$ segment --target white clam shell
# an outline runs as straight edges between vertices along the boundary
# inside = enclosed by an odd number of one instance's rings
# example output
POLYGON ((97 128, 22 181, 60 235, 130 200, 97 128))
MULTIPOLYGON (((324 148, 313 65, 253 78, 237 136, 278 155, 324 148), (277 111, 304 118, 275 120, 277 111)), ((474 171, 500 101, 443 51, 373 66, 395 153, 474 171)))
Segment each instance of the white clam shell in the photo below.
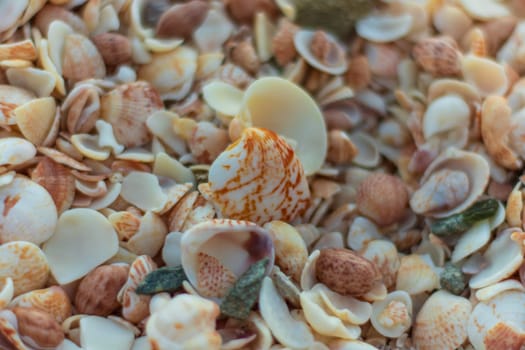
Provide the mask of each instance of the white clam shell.
POLYGON ((239 140, 232 144, 214 160, 210 168, 208 178, 212 193, 211 200, 220 215, 235 219, 247 220, 262 224, 272 220, 291 221, 305 210, 310 195, 306 178, 299 159, 284 139, 269 130, 256 128, 246 128, 239 140))
POLYGON ((475 350, 488 350, 519 349, 525 340, 525 304, 525 294, 521 291, 510 290, 496 295, 495 297, 489 300, 478 303, 473 310, 468 323, 468 337, 475 350))
POLYGON ((189 282, 202 295, 219 301, 236 280, 254 263, 264 258, 269 258, 266 273, 272 270, 274 259, 274 251, 272 239, 267 231, 251 222, 225 219, 214 219, 197 224, 184 232, 181 241, 181 258, 182 266, 189 282))
POLYGON ((523 261, 524 256, 521 244, 511 239, 512 229, 506 230, 493 240, 483 255, 484 258, 487 263, 486 267, 476 274, 470 279, 469 285, 471 288, 478 289, 500 281, 512 275, 519 268, 523 261))
POLYGON ((454 95, 446 95, 436 99, 430 103, 423 117, 423 132, 426 140, 440 133, 460 128, 468 128, 470 116, 470 109, 468 105, 460 96, 454 95))
POLYGON ((244 92, 232 85, 219 81, 213 81, 203 86, 202 91, 204 101, 214 110, 224 115, 234 117, 240 112, 244 92))
POLYGON ((41 186, 34 182, 22 176, 16 176, 10 183, 0 187, 0 210, 2 214, 0 217, 0 224, 2 228, 0 232, 0 242, 6 242, 20 240, 28 241, 37 244, 41 244, 50 238, 55 230, 57 222, 57 209, 50 194, 41 186))
POLYGON ((310 255, 307 260, 305 264, 301 275, 300 286, 303 291, 312 289, 314 285, 318 283, 316 275, 316 263, 318 258, 320 254, 320 250, 314 250, 310 255))
POLYGON ((505 291, 514 290, 518 291, 525 292, 525 287, 518 281, 513 279, 509 279, 504 281, 496 283, 480 289, 476 291, 475 296, 478 301, 487 301, 493 298, 497 295, 505 291))
POLYGON ((167 266, 178 266, 182 264, 181 255, 181 246, 182 232, 171 232, 166 235, 164 243, 162 247, 162 258, 164 262, 165 262, 167 266))
POLYGON ((80 319, 80 344, 83 349, 97 349, 110 348, 116 350, 129 350, 133 343, 135 337, 132 331, 116 322, 106 318, 98 316, 87 316, 80 319))
POLYGON ((65 211, 60 217, 58 221, 55 233, 45 244, 43 250, 49 262, 50 267, 54 277, 61 284, 66 284, 84 276, 97 266, 110 258, 118 252, 118 238, 116 233, 109 221, 101 214, 92 209, 79 208, 65 211), (73 247, 82 247, 82 249, 76 249, 73 247))
POLYGON ((174 121, 180 117, 175 113, 170 112, 163 110, 154 112, 148 117, 146 124, 151 133, 164 143, 165 145, 178 154, 182 154, 186 153, 187 149, 185 144, 183 140, 177 135, 173 131, 173 126, 174 121))
POLYGON ((371 322, 376 331, 382 335, 391 338, 395 338, 399 337, 411 327, 412 323, 412 300, 409 294, 404 291, 395 291, 390 293, 382 300, 374 302, 372 306, 371 322))
POLYGON ((402 290, 406 291, 411 295, 415 295, 427 291, 431 291, 440 287, 439 276, 429 255, 410 254, 401 258, 400 266, 398 270, 396 282, 396 290, 402 290))
POLYGON ((122 185, 121 195, 126 201, 143 210, 148 211, 146 210, 158 211, 162 209, 168 200, 168 196, 163 190, 159 183, 158 177, 150 173, 134 171, 128 174, 123 180, 122 185))
POLYGON ((322 301, 323 301, 326 308, 331 314, 339 318, 343 321, 356 325, 361 325, 365 323, 370 319, 372 312, 372 306, 367 302, 362 301, 350 296, 345 296, 334 292, 324 285, 319 283, 314 286, 311 291, 318 294, 322 301))
POLYGON ((141 219, 139 228, 127 242, 121 244, 123 247, 138 255, 148 255, 153 257, 159 252, 163 245, 165 237, 167 233, 167 227, 166 225, 160 216, 148 210, 141 219))
POLYGON ((504 66, 496 61, 486 58, 477 56, 472 54, 468 54, 463 57, 461 61, 463 75, 466 82, 477 88, 481 96, 496 95, 504 95, 510 85, 509 79, 504 66))
POLYGON ((208 12, 206 17, 200 26, 193 34, 193 39, 200 52, 207 53, 221 51, 222 45, 230 36, 234 28, 234 27, 224 12, 217 8, 211 8, 208 12))
POLYGON ((413 18, 408 14, 391 14, 387 12, 382 13, 380 12, 372 12, 372 13, 357 21, 356 26, 356 31, 361 37, 370 41, 381 43, 391 42, 400 39, 409 34, 413 24, 413 18))
POLYGON ((0 139, 0 165, 17 165, 25 162, 33 158, 36 154, 36 149, 34 145, 30 142, 22 138, 14 137, 8 137, 0 139))
POLYGON ((148 320, 146 325, 147 337, 153 349, 166 350, 202 349, 219 350, 221 343, 221 339, 215 328, 216 319, 219 315, 219 309, 218 305, 201 297, 185 294, 175 296, 172 300, 164 301, 156 307, 152 305, 152 314, 148 320))
POLYGON ((262 284, 259 299, 259 308, 261 315, 271 331, 274 337, 283 345, 293 349, 305 349, 310 347, 314 342, 314 337, 308 325, 304 322, 293 318, 284 299, 278 292, 270 277, 265 277, 262 284))
POLYGON ((396 275, 400 265, 400 258, 396 247, 392 242, 385 240, 371 240, 361 252, 361 255, 374 263, 381 273, 384 283, 387 288, 391 287, 396 282, 396 275))
POLYGON ((275 77, 266 77, 257 80, 249 86, 245 92, 239 117, 246 125, 250 126, 266 128, 297 142, 296 152, 307 175, 311 175, 320 169, 326 156, 327 148, 326 126, 321 112, 313 99, 302 89, 288 80, 275 77))
POLYGON ((383 238, 376 224, 367 218, 358 216, 353 221, 349 229, 347 236, 347 245, 352 249, 356 251, 361 251, 370 242, 379 239, 383 238))
POLYGON ((357 132, 350 135, 352 141, 358 150, 357 156, 353 158, 353 163, 363 167, 369 168, 378 166, 381 159, 378 146, 376 140, 366 133, 362 132, 357 132))
MULTIPOLYGON (((341 49, 339 57, 337 57, 337 61, 330 65, 327 64, 319 60, 311 51, 311 44, 316 32, 312 30, 301 29, 303 30, 298 30, 294 36, 294 44, 297 51, 305 60, 308 64, 322 72, 334 75, 339 75, 344 73, 348 68, 348 64, 344 55, 344 53, 341 49)), ((335 37, 328 33, 324 33, 331 44, 335 45, 339 45, 335 37)))
POLYGON ((465 298, 453 295, 446 291, 440 290, 429 297, 417 315, 412 334, 412 338, 417 349, 424 350, 432 350, 437 349, 450 350, 454 350, 464 343, 467 337, 467 324, 472 308, 471 303, 465 298))

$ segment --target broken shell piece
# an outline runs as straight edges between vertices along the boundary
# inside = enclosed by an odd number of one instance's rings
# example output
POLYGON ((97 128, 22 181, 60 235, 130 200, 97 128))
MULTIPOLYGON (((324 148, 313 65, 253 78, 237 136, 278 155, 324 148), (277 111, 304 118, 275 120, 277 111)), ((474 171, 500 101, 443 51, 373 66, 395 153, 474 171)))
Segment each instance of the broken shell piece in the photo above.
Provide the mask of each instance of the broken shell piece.
POLYGON ((482 288, 500 281, 514 274, 519 268, 523 261, 523 250, 521 246, 522 244, 515 241, 511 238, 513 231, 511 228, 501 233, 496 239, 492 241, 488 248, 483 255, 483 257, 487 263, 486 267, 472 277, 469 283, 469 286, 474 289, 482 288))
POLYGON ((87 158, 102 161, 107 159, 110 155, 110 150, 106 148, 99 147, 99 138, 97 135, 81 134, 77 134, 72 136, 71 137, 71 142, 76 149, 84 156, 87 158))
POLYGON ((348 64, 345 57, 345 54, 341 47, 335 38, 326 32, 320 31, 315 31, 302 29, 296 32, 294 36, 294 44, 297 51, 306 61, 309 64, 322 72, 334 75, 339 75, 344 73, 348 68, 348 64))
POLYGON ((105 64, 101 56, 93 42, 83 35, 75 34, 70 34, 65 37, 63 45, 62 74, 64 78, 69 79, 75 82, 85 80, 91 78, 102 79, 106 74, 105 64))
POLYGON ((32 143, 22 138, 14 137, 9 137, 0 139, 0 165, 18 165, 23 163, 33 158, 36 154, 36 149, 32 143))
POLYGON ((446 95, 433 100, 427 108, 423 117, 423 133, 426 140, 428 140, 432 137, 448 131, 463 129, 468 129, 470 121, 470 109, 467 103, 460 97, 456 95, 446 95))
POLYGON ((521 309, 517 309, 517 305, 523 305, 525 302, 525 295, 522 291, 511 290, 498 294, 489 300, 479 302, 474 308, 468 322, 468 339, 476 350, 505 349, 519 349, 525 341, 525 315, 521 309))
POLYGON ((265 273, 270 271, 273 266, 274 258, 274 249, 271 237, 267 231, 251 222, 225 219, 215 219, 197 224, 184 232, 181 241, 181 260, 184 271, 190 283, 202 296, 216 300, 220 300, 233 285, 237 279, 254 263, 266 257, 270 258, 265 273))
POLYGON ((55 99, 51 97, 43 97, 45 98, 35 99, 16 108, 13 112, 17 126, 26 139, 37 145, 41 145, 46 139, 52 127, 54 121, 57 108, 55 99))
POLYGON ((205 121, 200 121, 195 127, 188 141, 188 145, 194 158, 195 158, 198 163, 203 164, 210 164, 227 148, 230 142, 229 136, 227 131, 214 125, 213 123, 205 121))
POLYGON ((490 175, 490 170, 487 161, 481 156, 473 152, 464 151, 451 147, 447 149, 429 165, 421 179, 421 186, 412 196, 410 200, 410 206, 414 212, 438 218, 449 216, 460 212, 471 206, 481 195, 487 186, 490 175))
POLYGON ((381 234, 376 224, 372 221, 367 218, 361 216, 357 216, 353 221, 349 229, 347 237, 347 245, 352 249, 356 251, 360 251, 366 247, 369 242, 374 240, 384 238, 381 234))
POLYGON ((16 120, 13 112, 17 107, 29 102, 35 98, 35 95, 31 92, 27 90, 13 86, 9 85, 0 85, 0 123, 7 125, 16 125, 16 120))
POLYGON ((71 301, 65 291, 60 286, 53 286, 48 288, 30 291, 19 296, 12 300, 10 307, 16 306, 21 307, 32 307, 45 312, 53 316, 57 322, 61 323, 71 315, 72 309, 71 301))
POLYGON ((39 97, 47 97, 51 95, 56 83, 55 77, 50 73, 44 70, 31 67, 25 68, 11 68, 6 70, 6 76, 10 84, 30 91, 39 97))
POLYGON ((482 301, 488 301, 496 296, 501 293, 508 291, 514 290, 518 291, 525 292, 525 286, 520 282, 516 280, 512 279, 508 279, 501 282, 496 283, 480 289, 476 291, 475 296, 477 300, 482 301))
POLYGON ((399 337, 411 327, 412 323, 412 300, 409 294, 404 291, 395 291, 388 294, 384 300, 373 302, 372 307, 371 322, 375 329, 377 331, 382 335, 391 338, 395 338, 399 337))
POLYGON ((224 115, 234 117, 240 112, 243 95, 243 91, 227 83, 219 81, 213 81, 203 86, 202 91, 204 101, 212 108, 216 111, 224 115))
POLYGON ((49 262, 50 267, 54 277, 61 284, 66 284, 84 276, 97 266, 110 258, 117 253, 118 247, 118 238, 116 233, 107 219, 101 214, 91 209, 78 208, 80 209, 71 209, 63 213, 60 217, 58 221, 55 233, 45 244, 43 250, 49 262), (74 246, 83 247, 82 250, 73 250, 69 248, 74 246))
POLYGON ((396 277, 400 264, 400 258, 396 247, 391 241, 376 239, 378 240, 373 240, 368 243, 361 252, 362 256, 375 264, 383 277, 383 281, 386 287, 389 288, 396 282, 396 277))
POLYGON ((314 342, 314 337, 311 330, 306 323, 301 320, 294 319, 290 313, 285 301, 279 293, 272 281, 270 277, 265 277, 262 283, 259 299, 259 309, 262 317, 272 332, 272 335, 282 344, 290 348, 304 349, 310 347, 314 342))
POLYGON ((152 307, 152 314, 148 320, 146 325, 147 337, 152 348, 160 350, 197 349, 203 349, 218 350, 221 346, 221 338, 219 333, 215 329, 215 322, 220 313, 218 305, 210 301, 198 296, 184 295, 178 295, 166 302, 162 303, 161 307, 152 307))
POLYGON ((296 141, 297 145, 295 151, 307 175, 311 175, 320 169, 326 156, 327 148, 326 126, 322 115, 314 100, 303 90, 296 85, 284 79, 275 77, 266 77, 257 80, 249 86, 245 92, 239 117, 247 126, 266 128, 278 134, 296 141))
POLYGON ((36 289, 42 288, 45 284, 49 275, 49 266, 46 257, 39 247, 32 243, 23 241, 7 242, 0 246, 0 279, 11 277, 14 287, 14 296, 36 289))
POLYGON ((171 232, 165 236, 165 240, 162 247, 162 258, 164 262, 165 262, 167 266, 173 267, 181 265, 181 245, 182 233, 178 232, 171 232))
POLYGON ((391 42, 402 38, 407 35, 411 31, 414 20, 410 14, 393 14, 386 12, 382 13, 378 11, 375 11, 357 21, 356 26, 356 30, 360 37, 370 41, 381 43, 391 42))
POLYGON ((53 235, 57 222, 57 210, 52 198, 44 187, 22 176, 16 176, 10 183, 0 187, 0 210, 4 214, 0 216, 0 224, 3 228, 0 232, 0 242, 5 242, 22 240, 34 243, 38 245, 46 241, 53 235))
POLYGON ((205 18, 199 27, 193 33, 193 40, 201 53, 207 53, 221 51, 222 46, 230 36, 234 29, 233 25, 222 9, 218 8, 209 9, 205 18))
POLYGON ((125 200, 137 207, 145 211, 150 210, 159 210, 163 208, 168 200, 167 194, 163 190, 159 183, 158 177, 150 173, 136 171, 132 171, 123 179, 121 195, 125 200))
POLYGON ((179 118, 178 114, 162 110, 156 111, 150 114, 146 121, 146 124, 150 132, 166 145, 166 146, 176 153, 181 155, 187 153, 187 148, 182 138, 173 131, 172 127, 179 118))
POLYGON ((448 37, 434 37, 430 38, 426 38, 418 42, 414 47, 412 52, 415 60, 425 71, 437 76, 451 76, 458 75, 461 70, 461 53, 455 41, 448 37))
POLYGON ((471 303, 465 298, 457 296, 441 290, 431 295, 424 304, 417 316, 412 334, 412 338, 417 349, 425 350, 442 349, 456 349, 467 340, 467 325, 472 308, 471 303))
POLYGON ((2 277, 0 280, 0 310, 5 308, 11 301, 14 295, 14 286, 13 279, 10 277, 2 277))
POLYGON ((366 133, 362 132, 351 133, 350 137, 352 141, 357 149, 357 155, 353 159, 353 163, 360 166, 368 168, 374 167, 378 166, 381 160, 381 156, 379 150, 376 140, 366 133))
POLYGON ((476 1, 472 0, 460 0, 458 2, 467 13, 474 19, 484 21, 512 15, 509 9, 506 5, 494 0, 480 0, 476 1))
POLYGON ((477 56, 472 54, 468 54, 461 59, 462 71, 465 81, 474 86, 482 96, 496 95, 503 96, 508 89, 510 84, 504 65, 487 58, 477 56))
POLYGON ((411 295, 416 295, 423 292, 429 292, 440 287, 439 276, 433 263, 429 255, 410 254, 401 258, 400 264, 397 275, 396 284, 396 290, 403 290, 407 292, 411 295))
POLYGON ((318 294, 325 306, 327 311, 333 315, 339 318, 344 322, 350 323, 354 325, 361 325, 366 323, 370 319, 372 312, 372 306, 368 303, 349 296, 344 296, 333 291, 323 284, 317 284, 309 291, 318 294))
POLYGON ((243 131, 241 139, 229 146, 211 165, 208 176, 213 204, 219 213, 225 217, 248 220, 261 224, 273 220, 291 221, 305 210, 309 193, 308 185, 300 161, 285 140, 269 130, 257 128, 248 128, 243 131), (251 203, 259 203, 253 208, 251 203))
MULTIPOLYGON (((132 236, 125 242, 121 243, 122 246, 132 252, 138 255, 143 255, 156 256, 156 255, 162 247, 167 231, 166 223, 156 214, 149 211, 140 219, 140 224, 137 231, 134 232, 132 236)), ((111 223, 113 213, 108 219, 111 223)))
POLYGON ((85 349, 92 349, 110 347, 115 350, 125 350, 130 349, 135 337, 131 330, 116 322, 106 318, 98 316, 85 316, 80 319, 80 345, 85 349))

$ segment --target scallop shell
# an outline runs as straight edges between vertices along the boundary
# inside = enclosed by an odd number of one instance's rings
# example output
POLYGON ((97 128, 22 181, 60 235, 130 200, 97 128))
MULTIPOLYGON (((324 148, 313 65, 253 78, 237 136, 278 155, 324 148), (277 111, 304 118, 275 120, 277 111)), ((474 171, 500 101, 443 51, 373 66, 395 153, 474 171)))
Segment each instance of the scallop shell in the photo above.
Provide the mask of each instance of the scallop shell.
POLYGON ((412 300, 409 294, 404 291, 395 291, 388 294, 383 300, 377 301, 372 304, 371 322, 375 330, 384 336, 391 338, 396 338, 401 336, 404 332, 408 331, 412 324, 412 300))
POLYGON ((0 224, 3 228, 0 233, 0 242, 5 242, 21 240, 40 244, 50 238, 55 230, 57 222, 57 210, 52 198, 44 188, 36 183, 22 176, 16 176, 10 183, 0 187, 0 208, 3 214, 0 218, 0 224))
POLYGON ((56 81, 55 77, 50 73, 44 70, 31 67, 24 68, 10 68, 5 71, 9 84, 25 89, 32 92, 39 97, 46 97, 50 96, 55 87, 56 81))
POLYGON ((2 346, 7 346, 7 349, 24 350, 28 349, 26 345, 22 341, 18 333, 17 324, 17 319, 15 314, 10 310, 0 310, 0 335, 2 338, 2 346))
POLYGON ((208 177, 211 191, 211 199, 218 212, 225 217, 252 221, 261 224, 273 220, 291 221, 305 210, 309 197, 308 185, 299 159, 285 140, 269 130, 257 128, 248 128, 243 131, 242 138, 229 146, 211 165, 208 177))
POLYGON ((421 180, 421 185, 419 189, 413 193, 409 203, 413 211, 419 214, 440 218, 461 212, 473 204, 483 193, 488 183, 490 173, 490 169, 486 160, 481 156, 473 152, 459 150, 452 147, 446 150, 428 166, 421 180))
POLYGON ((220 300, 239 277, 254 263, 265 257, 269 258, 266 273, 270 273, 274 259, 274 248, 269 232, 251 222, 225 219, 215 219, 197 224, 184 232, 181 241, 181 258, 182 266, 189 282, 203 296, 216 300, 220 300))
POLYGON ((471 313, 472 307, 469 301, 463 297, 455 296, 445 291, 441 290, 432 295, 427 300, 417 315, 412 334, 413 341, 417 349, 426 350, 440 349, 447 350, 454 350, 464 343, 467 337, 467 324, 471 313))
POLYGON ((10 277, 13 281, 14 287, 14 296, 36 289, 42 288, 45 284, 49 275, 49 266, 46 257, 40 248, 33 243, 22 241, 7 242, 0 246, 0 278, 10 277))
POLYGON ((60 286, 53 286, 48 288, 30 291, 19 296, 12 300, 10 307, 16 306, 23 307, 32 307, 45 312, 53 316, 57 322, 61 323, 72 314, 72 304, 66 292, 60 286))
POLYGON ((163 105, 160 96, 155 88, 147 82, 141 81, 122 85, 101 97, 101 116, 112 125, 117 141, 125 147, 132 147, 144 145, 151 140, 151 136, 146 125, 146 121, 152 112, 162 109, 163 105))
POLYGON ((439 287, 440 285, 439 276, 436 271, 435 267, 429 255, 410 254, 401 258, 401 260, 397 275, 396 284, 396 290, 403 290, 407 292, 411 295, 416 295, 423 292, 429 292, 439 287))
POLYGON ((327 139, 324 119, 314 100, 304 91, 296 85, 282 78, 266 77, 257 80, 249 86, 245 92, 239 117, 247 126, 266 128, 297 142, 296 153, 304 168, 306 175, 311 175, 321 168, 327 153, 327 139))
POLYGON ((96 78, 101 79, 106 75, 106 71, 104 62, 96 47, 91 40, 84 36, 79 34, 70 34, 65 37, 63 48, 62 69, 62 74, 64 78, 71 80, 75 82, 85 80, 91 78, 96 78))
POLYGON ((516 242, 511 237, 514 229, 509 229, 504 231, 492 241, 486 251, 484 252, 483 257, 486 262, 486 266, 479 272, 472 277, 469 282, 469 286, 474 289, 482 288, 500 281, 514 274, 519 268, 523 261, 524 255, 521 243, 516 242))
POLYGON ((499 294, 489 300, 480 302, 475 306, 469 319, 468 324, 468 338, 470 342, 476 350, 483 350, 488 349, 492 350, 515 349, 519 349, 525 342, 525 315, 523 305, 525 305, 525 294, 521 291, 510 290, 499 294))
POLYGON ((348 64, 346 60, 344 52, 336 39, 331 35, 324 32, 303 29, 297 31, 294 36, 294 44, 297 51, 306 61, 308 64, 322 72, 334 75, 339 75, 344 73, 348 68, 348 64), (324 40, 322 50, 323 57, 317 57, 312 46, 316 35, 322 35, 324 40))
POLYGON ((54 277, 60 284, 65 284, 76 280, 86 275, 94 268, 110 258, 117 253, 118 247, 118 238, 116 233, 107 219, 101 214, 93 209, 81 208, 66 210, 58 219, 56 230, 51 239, 47 241, 43 248, 44 253, 48 259, 51 270, 54 277), (75 249, 71 249, 71 247, 82 247, 82 250, 75 249))

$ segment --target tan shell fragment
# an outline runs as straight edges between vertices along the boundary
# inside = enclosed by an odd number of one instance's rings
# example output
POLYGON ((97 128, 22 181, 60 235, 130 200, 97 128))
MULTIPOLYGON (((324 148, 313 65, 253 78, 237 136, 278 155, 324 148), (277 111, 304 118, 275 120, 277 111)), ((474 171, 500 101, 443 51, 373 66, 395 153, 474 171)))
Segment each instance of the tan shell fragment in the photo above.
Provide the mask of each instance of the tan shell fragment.
POLYGON ((440 290, 429 297, 417 315, 412 334, 412 338, 417 349, 426 350, 432 350, 436 349, 451 350, 457 349, 460 345, 464 343, 467 337, 467 325, 472 308, 471 303, 465 298, 453 295, 446 291, 440 290))
POLYGON ((477 56, 472 54, 464 55, 461 61, 462 72, 466 82, 474 86, 482 96, 497 95, 501 96, 504 95, 511 85, 504 65, 497 62, 491 59, 477 56))
POLYGON ((103 78, 106 74, 105 64, 95 45, 87 37, 77 34, 69 34, 65 39, 63 51, 62 72, 64 78, 74 81, 81 81, 90 78, 103 78))
POLYGON ((57 110, 55 99, 51 97, 45 97, 43 98, 35 99, 20 106, 13 110, 13 114, 17 125, 24 137, 34 144, 39 145, 43 144, 46 140, 54 122, 57 110))
POLYGON ((15 125, 16 121, 15 116, 13 112, 17 107, 29 102, 35 98, 35 95, 31 92, 27 90, 13 86, 7 85, 0 85, 0 123, 7 125, 15 125))
POLYGON ((220 313, 218 305, 210 301, 198 296, 184 294, 176 296, 170 300, 151 306, 152 310, 152 314, 148 320, 146 326, 147 336, 152 349, 165 350, 200 349, 219 350, 221 347, 221 338, 219 334, 215 329, 215 322, 220 313))
POLYGON ((422 40, 415 45, 412 52, 416 62, 426 71, 436 76, 451 76, 458 75, 461 71, 461 53, 455 41, 447 37, 431 37, 422 40))
POLYGON ((162 109, 163 105, 157 90, 147 82, 141 81, 122 85, 101 97, 101 116, 113 126, 113 130, 116 138, 119 143, 126 147, 131 147, 144 145, 151 140, 151 136, 146 125, 146 121, 152 112, 162 109))
POLYGON ((0 61, 17 59, 31 61, 35 60, 37 57, 37 52, 35 46, 31 40, 25 40, 17 42, 0 45, 0 61))
POLYGON ((397 273, 396 286, 396 290, 403 290, 407 292, 411 295, 416 295, 423 292, 430 292, 440 287, 439 276, 429 255, 424 256, 416 254, 411 254, 401 258, 400 265, 397 273))
POLYGON ((10 307, 16 306, 21 307, 31 307, 45 312, 53 316, 57 322, 61 323, 72 314, 72 304, 66 292, 60 286, 53 286, 48 288, 30 291, 19 296, 12 300, 10 307))
POLYGON ((395 284, 397 272, 400 266, 400 258, 396 246, 391 242, 386 240, 376 239, 378 240, 373 240, 368 243, 361 252, 362 256, 375 264, 382 276, 384 284, 388 288, 392 287, 395 284))
POLYGON ((399 337, 411 327, 412 323, 412 300, 409 294, 404 291, 395 291, 390 293, 382 300, 374 302, 372 306, 371 322, 376 331, 377 331, 382 335, 391 338, 395 338, 399 337))
POLYGON ((16 241, 7 243, 0 246, 0 278, 10 277, 14 285, 14 297, 26 292, 44 287, 49 275, 49 267, 46 257, 39 247, 32 243, 23 241, 16 241))
MULTIPOLYGON (((137 230, 127 242, 121 244, 123 247, 138 255, 143 255, 156 256, 162 247, 167 231, 166 223, 156 214, 148 211, 140 220, 140 224, 137 230)), ((108 219, 111 221, 111 215, 108 219)))

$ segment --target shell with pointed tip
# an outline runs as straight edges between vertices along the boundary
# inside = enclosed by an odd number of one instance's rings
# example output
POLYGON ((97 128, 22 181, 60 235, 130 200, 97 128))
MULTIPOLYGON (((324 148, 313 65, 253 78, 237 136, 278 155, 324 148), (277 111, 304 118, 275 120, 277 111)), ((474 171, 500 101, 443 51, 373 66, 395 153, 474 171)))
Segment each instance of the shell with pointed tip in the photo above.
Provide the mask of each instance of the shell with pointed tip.
POLYGON ((32 307, 45 312, 53 316, 57 322, 62 323, 65 319, 71 315, 72 309, 71 301, 65 291, 60 286, 53 286, 48 288, 30 291, 19 296, 12 300, 10 307, 18 306, 21 307, 32 307))
POLYGON ((371 322, 376 331, 382 335, 391 338, 395 338, 399 337, 411 327, 412 323, 412 300, 409 294, 404 291, 395 291, 388 294, 384 299, 373 303, 372 308, 371 322))
POLYGON ((22 241, 15 241, 6 243, 0 246, 0 279, 9 277, 13 280, 15 296, 36 289, 44 287, 49 275, 49 266, 46 257, 40 248, 33 243, 22 241))
POLYGON ((153 111, 162 109, 163 105, 159 94, 155 88, 147 82, 141 81, 121 85, 101 97, 101 116, 112 125, 115 136, 118 142, 126 147, 132 147, 144 145, 151 140, 151 136, 146 125, 146 121, 153 111))
POLYGON ((247 126, 266 128, 297 142, 296 153, 303 166, 306 175, 311 175, 320 169, 325 159, 328 148, 325 122, 320 110, 313 99, 303 90, 291 82, 281 78, 273 77, 266 77, 257 80, 248 87, 244 95, 240 112, 238 116, 247 126))
POLYGON ((417 349, 424 350, 432 350, 436 349, 449 350, 457 349, 460 345, 464 343, 467 337, 467 325, 472 308, 471 303, 465 298, 453 295, 442 290, 435 293, 428 298, 417 315, 412 334, 413 341, 417 349))
POLYGON ((412 209, 416 213, 438 218, 449 216, 460 212, 466 209, 474 203, 483 193, 488 184, 490 173, 490 169, 486 160, 481 156, 473 152, 467 151, 463 151, 452 147, 447 149, 429 165, 421 179, 421 185, 419 189, 413 193, 412 197, 409 202, 412 209))
POLYGON ((229 146, 211 165, 208 176, 211 192, 211 200, 219 213, 224 217, 235 219, 252 221, 261 224, 274 220, 291 221, 303 213, 306 208, 310 195, 307 181, 299 159, 285 140, 270 130, 255 128, 246 128, 239 140, 229 146))
POLYGON ((0 232, 0 242, 5 242, 21 240, 41 244, 50 238, 55 230, 57 222, 57 210, 52 198, 44 187, 22 176, 16 176, 13 181, 0 188, 0 208, 2 215, 0 215, 0 224, 3 228, 0 232))
POLYGON ((525 292, 514 290, 510 290, 498 294, 489 300, 479 302, 474 308, 470 316, 467 329, 468 333, 468 338, 470 342, 476 350, 494 350, 519 349, 525 342, 525 307, 525 292))
POLYGON ((252 222, 224 219, 215 219, 197 224, 184 232, 181 241, 181 260, 183 268, 188 280, 201 295, 219 301, 233 285, 237 279, 254 263, 264 258, 269 258, 266 273, 270 272, 274 261, 274 249, 272 239, 267 231, 252 222))

